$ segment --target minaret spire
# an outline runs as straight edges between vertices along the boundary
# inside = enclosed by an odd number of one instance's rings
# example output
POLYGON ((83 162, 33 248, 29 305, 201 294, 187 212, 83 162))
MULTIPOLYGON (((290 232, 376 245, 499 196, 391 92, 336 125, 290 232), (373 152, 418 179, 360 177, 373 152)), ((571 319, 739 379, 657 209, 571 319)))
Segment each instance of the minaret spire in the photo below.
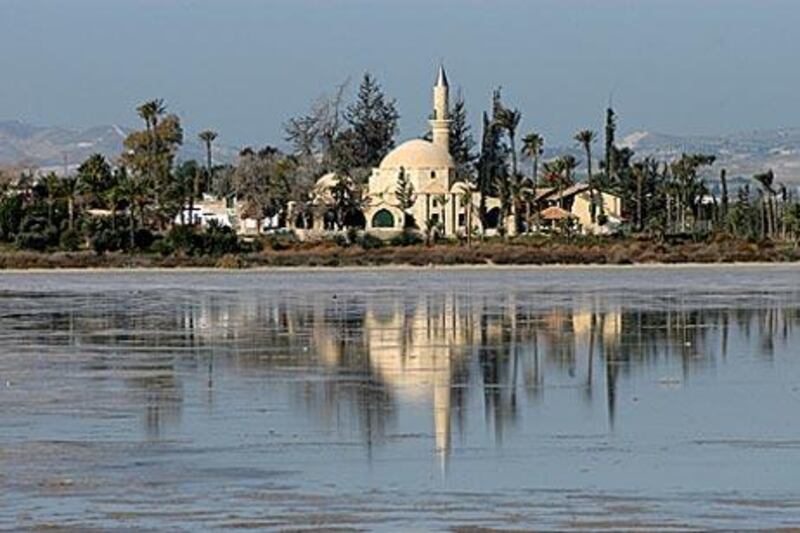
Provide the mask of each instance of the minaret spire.
POLYGON ((446 73, 443 65, 440 65, 436 83, 433 89, 433 101, 434 107, 433 118, 430 122, 432 131, 433 143, 449 151, 450 124, 449 113, 449 85, 446 73))
POLYGON ((440 65, 438 73, 437 81, 436 86, 445 87, 449 87, 449 85, 445 70, 443 65, 440 65))

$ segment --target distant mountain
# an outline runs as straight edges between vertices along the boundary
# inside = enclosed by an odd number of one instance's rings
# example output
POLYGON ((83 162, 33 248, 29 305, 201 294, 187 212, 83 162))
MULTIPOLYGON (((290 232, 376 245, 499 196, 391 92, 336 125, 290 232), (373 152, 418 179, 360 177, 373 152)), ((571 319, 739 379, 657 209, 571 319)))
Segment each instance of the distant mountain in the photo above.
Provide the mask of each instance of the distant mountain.
MULTIPOLYGON (((718 136, 682 136, 640 131, 629 134, 617 142, 618 146, 631 148, 636 154, 637 158, 649 156, 668 161, 676 159, 683 153, 703 153, 717 156, 717 161, 709 173, 712 179, 719 174, 719 169, 726 168, 731 179, 742 178, 750 178, 753 174, 773 169, 780 182, 800 184, 800 128, 790 129, 754 131, 718 136)), ((574 145, 566 147, 554 147, 546 151, 546 156, 551 157, 567 152, 581 159, 584 153, 574 145)), ((598 142, 595 158, 599 161, 602 157, 602 144, 598 142)))
MULTIPOLYGON (((65 159, 70 168, 74 168, 94 153, 100 153, 113 160, 122 153, 124 139, 134 129, 118 125, 98 126, 84 129, 38 126, 15 120, 0 122, 0 165, 26 164, 47 170, 61 171, 64 167, 65 159)), ((205 147, 188 134, 179 157, 183 159, 197 159, 203 161, 205 157, 205 147)), ((221 145, 214 148, 214 159, 219 162, 231 162, 238 151, 221 145)))
POLYGON ((660 159, 671 160, 677 158, 683 153, 703 153, 717 156, 715 171, 725 167, 731 177, 749 177, 756 173, 773 169, 780 181, 791 183, 800 183, 800 128, 791 129, 752 131, 720 136, 679 136, 645 132, 635 132, 622 139, 618 144, 633 149, 638 156, 653 156, 660 159))
MULTIPOLYGON (((749 178, 754 174, 772 168, 781 182, 800 185, 800 128, 756 131, 719 136, 682 136, 648 132, 634 132, 618 141, 618 145, 633 149, 638 157, 651 156, 667 160, 675 159, 682 153, 704 153, 718 156, 718 161, 709 173, 711 177, 717 176, 722 167, 726 167, 732 181, 738 177, 749 178)), ((19 121, 0 121, 0 165, 27 164, 43 169, 62 171, 65 157, 71 169, 94 153, 100 153, 114 160, 122 153, 122 141, 133 129, 123 126, 111 125, 80 129, 39 126, 19 121)), ((193 133, 187 133, 179 158, 204 160, 206 152, 193 133)), ((233 162, 239 150, 216 143, 214 149, 215 162, 233 162)), ((546 159, 569 152, 582 160, 583 152, 573 144, 568 146, 551 146, 545 150, 546 159)), ((602 143, 598 141, 595 151, 595 161, 601 160, 602 143)))

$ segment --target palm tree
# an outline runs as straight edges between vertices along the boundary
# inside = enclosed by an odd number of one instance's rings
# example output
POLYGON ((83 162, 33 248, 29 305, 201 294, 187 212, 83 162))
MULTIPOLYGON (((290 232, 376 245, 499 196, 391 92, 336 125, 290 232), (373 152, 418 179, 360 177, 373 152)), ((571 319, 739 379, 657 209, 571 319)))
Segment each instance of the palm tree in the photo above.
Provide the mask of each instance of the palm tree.
POLYGON ((53 214, 55 202, 59 194, 60 186, 60 179, 54 172, 50 172, 44 177, 43 181, 47 197, 48 215, 48 223, 51 227, 53 223, 53 214))
POLYGON ((111 213, 111 223, 112 231, 116 231, 116 227, 117 211, 120 203, 127 199, 124 183, 123 179, 117 179, 105 192, 104 199, 111 213))
MULTIPOLYGON (((544 138, 539 134, 535 132, 531 132, 522 139, 522 155, 532 161, 531 188, 531 200, 533 203, 534 218, 538 216, 538 210, 536 205, 536 201, 538 181, 538 170, 540 158, 543 152, 544 138)), ((530 218, 531 205, 528 202, 528 218, 530 218)))
POLYGON ((77 203, 79 202, 81 194, 81 184, 79 178, 76 176, 66 176, 61 179, 59 191, 60 195, 67 203, 68 215, 68 226, 69 230, 74 230, 75 208, 77 203))
POLYGON ((521 112, 515 109, 510 109, 502 107, 497 114, 496 121, 499 127, 506 131, 509 139, 510 146, 510 150, 512 157, 512 173, 510 187, 509 187, 512 192, 512 199, 511 203, 514 216, 515 231, 519 226, 519 211, 517 203, 516 192, 519 188, 519 180, 516 145, 516 132, 522 117, 521 112))
POLYGON ((592 167, 592 157, 591 146, 595 141, 597 137, 596 132, 589 130, 581 130, 575 134, 574 138, 583 148, 586 154, 587 160, 587 166, 588 184, 590 189, 591 205, 591 220, 594 224, 597 218, 596 213, 597 206, 599 205, 602 213, 602 200, 598 204, 597 193, 594 186, 592 167))
POLYGON ((544 138, 538 133, 533 132, 526 135, 522 140, 522 155, 525 157, 530 159, 532 163, 532 177, 533 185, 535 188, 537 184, 539 160, 543 152, 544 138))
MULTIPOLYGON (((574 184, 573 175, 575 169, 580 165, 574 156, 568 154, 559 158, 560 164, 560 168, 563 178, 559 182, 562 188, 560 192, 574 184)), ((563 196, 560 200, 560 207, 564 208, 563 201, 563 196)))
POLYGON ((764 192, 765 203, 764 208, 765 232, 768 238, 772 237, 776 229, 776 224, 772 199, 778 194, 774 187, 775 179, 774 172, 770 169, 769 171, 754 175, 753 179, 759 183, 764 192))
POLYGON ((137 214, 140 226, 144 226, 144 215, 145 207, 150 198, 150 193, 151 189, 150 185, 143 180, 133 176, 123 179, 118 186, 119 190, 114 194, 118 194, 120 198, 125 198, 128 208, 130 247, 132 251, 135 244, 135 235, 137 214))
POLYGON ((516 133, 518 127, 522 116, 521 112, 515 109, 502 108, 498 114, 496 119, 499 127, 500 127, 506 131, 509 139, 512 158, 512 174, 516 180, 517 172, 516 133))
POLYGON ((204 130, 197 135, 201 142, 203 142, 206 150, 207 176, 208 180, 211 181, 212 165, 212 145, 213 141, 217 139, 218 135, 217 133, 211 130, 204 130))
MULTIPOLYGON (((155 99, 146 102, 137 107, 137 114, 145 121, 146 129, 149 138, 147 156, 147 169, 148 179, 155 184, 157 172, 155 170, 157 162, 158 146, 158 133, 157 131, 159 119, 166 111, 166 107, 164 103, 163 99, 155 99)), ((159 197, 159 188, 156 186, 156 196, 159 197)))
POLYGON ((166 112, 166 108, 163 99, 155 99, 145 102, 137 107, 137 113, 145 122, 147 131, 152 134, 157 126, 160 116, 166 112))
POLYGON ((574 172, 578 167, 580 163, 574 156, 570 154, 562 155, 560 159, 562 161, 565 180, 568 184, 568 185, 572 185, 574 182, 574 172))

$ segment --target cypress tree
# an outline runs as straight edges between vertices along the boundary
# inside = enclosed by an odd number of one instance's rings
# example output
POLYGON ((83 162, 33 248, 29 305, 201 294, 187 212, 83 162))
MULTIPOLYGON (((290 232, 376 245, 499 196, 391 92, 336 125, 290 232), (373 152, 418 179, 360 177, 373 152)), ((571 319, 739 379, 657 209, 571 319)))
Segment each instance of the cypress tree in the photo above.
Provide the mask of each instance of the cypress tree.
POLYGON ((614 111, 610 106, 606 113, 605 138, 605 170, 607 178, 607 182, 610 184, 615 176, 614 163, 615 136, 616 128, 616 116, 614 111))
POLYGON ((358 90, 356 101, 347 108, 344 115, 345 120, 349 127, 350 137, 353 159, 356 166, 362 168, 376 167, 394 146, 394 140, 397 130, 397 122, 399 117, 394 100, 388 100, 379 84, 371 74, 365 73, 358 90))
POLYGON ((406 229, 413 227, 415 225, 412 217, 408 214, 408 210, 415 204, 415 194, 413 185, 408 178, 404 168, 401 167, 398 177, 397 186, 395 193, 398 203, 403 212, 404 221, 403 222, 403 228, 406 229))
POLYGON ((449 149, 456 166, 457 177, 469 182, 472 175, 472 166, 476 158, 474 151, 475 144, 467 118, 466 105, 460 90, 451 110, 451 120, 449 149))

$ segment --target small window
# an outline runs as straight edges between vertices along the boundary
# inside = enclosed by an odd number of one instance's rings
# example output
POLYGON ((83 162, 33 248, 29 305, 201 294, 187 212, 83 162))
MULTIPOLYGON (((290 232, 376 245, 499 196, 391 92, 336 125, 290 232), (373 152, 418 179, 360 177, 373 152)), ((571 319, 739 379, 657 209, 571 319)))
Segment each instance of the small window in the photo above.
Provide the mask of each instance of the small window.
POLYGON ((431 220, 433 224, 438 224, 439 222, 439 217, 438 213, 435 213, 431 215, 431 220))
POLYGON ((459 213, 458 216, 458 226, 463 228, 466 224, 466 213, 459 213))
POLYGON ((433 199, 432 202, 432 207, 434 208, 438 207, 438 204, 436 199, 433 199))
POLYGON ((430 175, 431 179, 435 179, 436 177, 436 171, 431 171, 430 175))

